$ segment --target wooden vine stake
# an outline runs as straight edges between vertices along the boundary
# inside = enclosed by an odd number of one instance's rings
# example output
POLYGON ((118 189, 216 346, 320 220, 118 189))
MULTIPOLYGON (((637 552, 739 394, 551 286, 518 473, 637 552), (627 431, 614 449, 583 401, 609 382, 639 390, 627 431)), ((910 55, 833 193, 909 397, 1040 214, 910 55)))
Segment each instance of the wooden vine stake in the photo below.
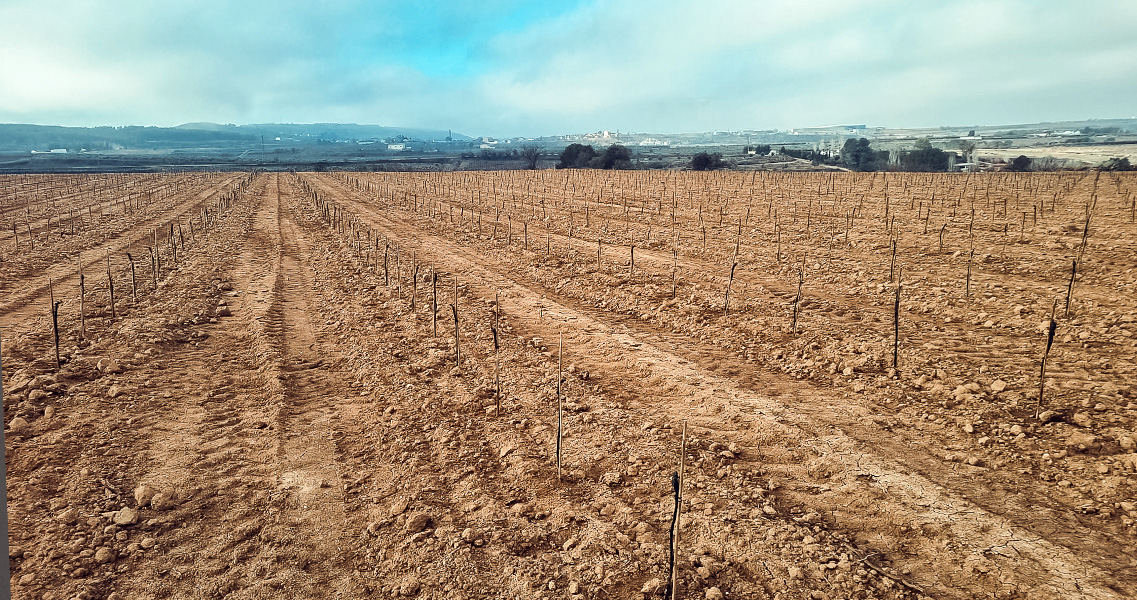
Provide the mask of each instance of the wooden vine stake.
POLYGON ((666 598, 673 599, 677 598, 677 560, 679 540, 684 467, 685 460, 686 420, 683 424, 680 451, 677 471, 672 473, 672 489, 674 501, 673 513, 670 532, 669 590, 666 598))
POLYGON ((728 314, 730 293, 734 277, 736 267, 738 266, 736 262, 732 264, 732 265, 725 294, 724 305, 724 316, 728 314))
POLYGON ((902 270, 902 266, 897 275, 896 287, 894 305, 894 344, 892 365, 894 370, 898 368, 898 354, 899 332, 899 319, 902 270))
POLYGON ((970 250, 967 268, 965 282, 965 298, 969 298, 970 294, 970 282, 972 269, 972 265, 974 254, 974 247, 970 250))
POLYGON ((1055 316, 1057 300, 1053 300, 1052 311, 1048 326, 1046 345, 1042 356, 1040 368, 1040 376, 1038 400, 1035 417, 1038 418, 1043 403, 1043 399, 1045 380, 1045 369, 1048 356, 1055 336, 1057 325, 1055 316))
POLYGON ((635 248, 634 244, 630 246, 630 259, 629 278, 628 276, 629 282, 633 279, 634 273, 634 252, 635 248))
POLYGON ((558 377, 556 386, 557 404, 557 424, 556 447, 557 479, 559 483, 562 478, 562 452, 563 418, 562 386, 563 378, 563 333, 558 338, 558 354, 559 362, 558 377))
POLYGON ((1077 261, 1075 258, 1072 262, 1071 276, 1068 285, 1067 293, 1065 301, 1065 318, 1069 318, 1069 309, 1072 292, 1072 287, 1075 281, 1076 273, 1077 261))
POLYGON ((434 337, 437 337, 437 275, 434 265, 432 263, 431 268, 432 298, 431 306, 432 310, 432 333, 434 337))
POLYGON ((384 244, 383 266, 384 274, 384 286, 390 288, 389 281, 388 255, 389 253, 389 242, 385 237, 384 244))
POLYGON ((496 405, 495 410, 495 416, 500 416, 501 400, 501 386, 500 369, 501 363, 499 337, 498 334, 498 306, 495 304, 495 313, 494 323, 491 324, 491 330, 495 355, 495 364, 494 385, 495 401, 496 405))
POLYGON ((135 264, 132 255, 128 252, 126 255, 130 264, 131 272, 132 294, 132 299, 135 305, 137 303, 137 288, 136 275, 135 264))
POLYGON ((417 322, 417 306, 416 302, 418 277, 418 267, 414 249, 412 252, 412 292, 410 300, 410 306, 412 314, 415 315, 415 319, 417 322))
POLYGON ((55 355, 56 361, 56 371, 61 370, 61 361, 59 345, 58 312, 59 306, 63 303, 60 301, 56 301, 54 297, 53 282, 49 277, 49 298, 53 329, 55 355))
POLYGON ((796 326, 803 284, 803 269, 799 267, 799 283, 797 292, 793 304, 793 313, 791 330, 791 334, 796 336, 797 330, 796 326))
POLYGON ((78 257, 79 284, 80 292, 79 296, 80 302, 80 337, 85 339, 87 336, 87 331, 85 325, 85 279, 83 274, 81 254, 79 252, 78 257))

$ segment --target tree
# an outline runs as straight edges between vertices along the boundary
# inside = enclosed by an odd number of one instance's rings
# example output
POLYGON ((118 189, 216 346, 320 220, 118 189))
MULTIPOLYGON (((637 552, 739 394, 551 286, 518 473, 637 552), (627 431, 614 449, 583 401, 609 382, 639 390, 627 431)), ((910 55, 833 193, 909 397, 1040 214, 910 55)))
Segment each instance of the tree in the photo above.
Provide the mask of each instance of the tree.
POLYGON ((717 170, 723 166, 721 153, 713 153, 701 152, 692 156, 691 163, 691 168, 696 171, 702 171, 717 170))
POLYGON ((851 138, 847 139, 840 154, 841 161, 849 168, 858 171, 875 171, 878 167, 879 162, 877 153, 872 150, 869 139, 863 138, 851 138))
POLYGON ((915 143, 915 147, 917 151, 928 150, 932 148, 932 145, 928 137, 922 137, 917 139, 915 143))
POLYGON ((1009 167, 1009 170, 1018 172, 1030 170, 1032 159, 1024 155, 1020 155, 1013 160, 1009 167))
POLYGON ((606 169, 631 169, 631 154, 628 148, 619 144, 613 144, 606 149, 601 159, 601 168, 606 169))
MULTIPOLYGON (((947 171, 950 158, 952 154, 933 147, 928 143, 926 147, 904 153, 900 160, 902 168, 909 171, 937 172, 947 171)), ((918 146, 924 145, 917 142, 918 146)))
POLYGON ((539 147, 535 145, 524 145, 520 152, 520 156, 527 169, 532 170, 536 169, 541 155, 541 151, 539 147))
POLYGON ((1101 166, 1102 170, 1113 171, 1129 171, 1134 169, 1128 157, 1115 158, 1110 159, 1101 166))
POLYGON ((590 145, 584 145, 577 143, 573 143, 566 147, 560 156, 560 161, 557 168, 584 168, 588 166, 590 161, 597 156, 596 150, 590 145))

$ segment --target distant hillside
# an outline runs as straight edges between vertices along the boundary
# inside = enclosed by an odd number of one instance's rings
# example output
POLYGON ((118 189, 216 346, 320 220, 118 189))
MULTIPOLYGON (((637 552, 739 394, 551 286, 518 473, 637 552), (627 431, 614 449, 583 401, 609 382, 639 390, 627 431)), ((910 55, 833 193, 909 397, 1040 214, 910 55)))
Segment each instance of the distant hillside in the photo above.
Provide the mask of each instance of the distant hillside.
MULTIPOLYGON (((88 150, 116 150, 129 149, 160 150, 194 148, 227 147, 258 143, 262 136, 272 139, 278 137, 297 145, 344 140, 366 140, 404 137, 416 140, 445 140, 448 134, 446 130, 436 130, 336 123, 316 124, 281 124, 223 125, 212 123, 188 123, 174 127, 70 127, 24 124, 0 124, 0 151, 17 152, 44 151, 61 148, 71 151, 88 150)), ((455 133, 452 138, 460 141, 473 139, 465 135, 455 133)))
MULTIPOLYGON (((222 128, 209 130, 222 131, 233 131, 258 135, 301 139, 306 138, 313 138, 327 141, 385 139, 401 136, 417 140, 445 140, 450 133, 445 130, 394 127, 348 123, 280 124, 253 124, 238 126, 223 126, 210 123, 200 123, 178 126, 193 129, 222 128)), ((452 133, 453 139, 460 141, 473 139, 468 136, 458 133, 452 133)))

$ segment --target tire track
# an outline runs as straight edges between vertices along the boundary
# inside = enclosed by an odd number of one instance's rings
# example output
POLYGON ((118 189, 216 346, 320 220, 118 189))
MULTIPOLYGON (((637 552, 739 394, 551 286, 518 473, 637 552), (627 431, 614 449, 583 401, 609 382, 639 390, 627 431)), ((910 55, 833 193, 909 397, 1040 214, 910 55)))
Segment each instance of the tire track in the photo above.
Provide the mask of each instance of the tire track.
POLYGON ((313 309, 308 302, 314 280, 304 258, 309 250, 286 205, 281 200, 280 177, 276 173, 267 187, 268 204, 256 217, 256 228, 265 235, 272 249, 260 278, 251 284, 255 300, 264 305, 263 313, 253 308, 254 320, 260 324, 257 346, 266 387, 268 405, 275 407, 277 491, 283 511, 281 517, 292 529, 305 532, 303 539, 290 539, 290 552, 296 553, 301 564, 320 567, 293 573, 301 590, 335 590, 336 594, 347 597, 358 595, 360 588, 352 575, 354 559, 347 542, 345 498, 335 444, 342 421, 339 392, 342 382, 336 373, 321 369, 296 370, 297 366, 315 363, 325 350, 312 325, 313 309))

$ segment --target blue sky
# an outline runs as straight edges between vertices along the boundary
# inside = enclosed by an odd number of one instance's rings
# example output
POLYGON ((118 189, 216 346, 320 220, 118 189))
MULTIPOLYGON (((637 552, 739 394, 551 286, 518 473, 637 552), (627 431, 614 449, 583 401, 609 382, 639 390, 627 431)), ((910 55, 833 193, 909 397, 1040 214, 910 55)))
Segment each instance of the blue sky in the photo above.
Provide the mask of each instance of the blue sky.
POLYGON ((511 0, 410 2, 366 1, 293 2, 0 0, 0 122, 76 125, 173 125, 194 121, 233 123, 334 121, 449 129, 471 135, 528 136, 607 130, 662 132, 784 128, 841 123, 892 126, 974 125, 1137 115, 1137 2, 1123 0, 1052 1, 777 0, 524 2, 511 0))

